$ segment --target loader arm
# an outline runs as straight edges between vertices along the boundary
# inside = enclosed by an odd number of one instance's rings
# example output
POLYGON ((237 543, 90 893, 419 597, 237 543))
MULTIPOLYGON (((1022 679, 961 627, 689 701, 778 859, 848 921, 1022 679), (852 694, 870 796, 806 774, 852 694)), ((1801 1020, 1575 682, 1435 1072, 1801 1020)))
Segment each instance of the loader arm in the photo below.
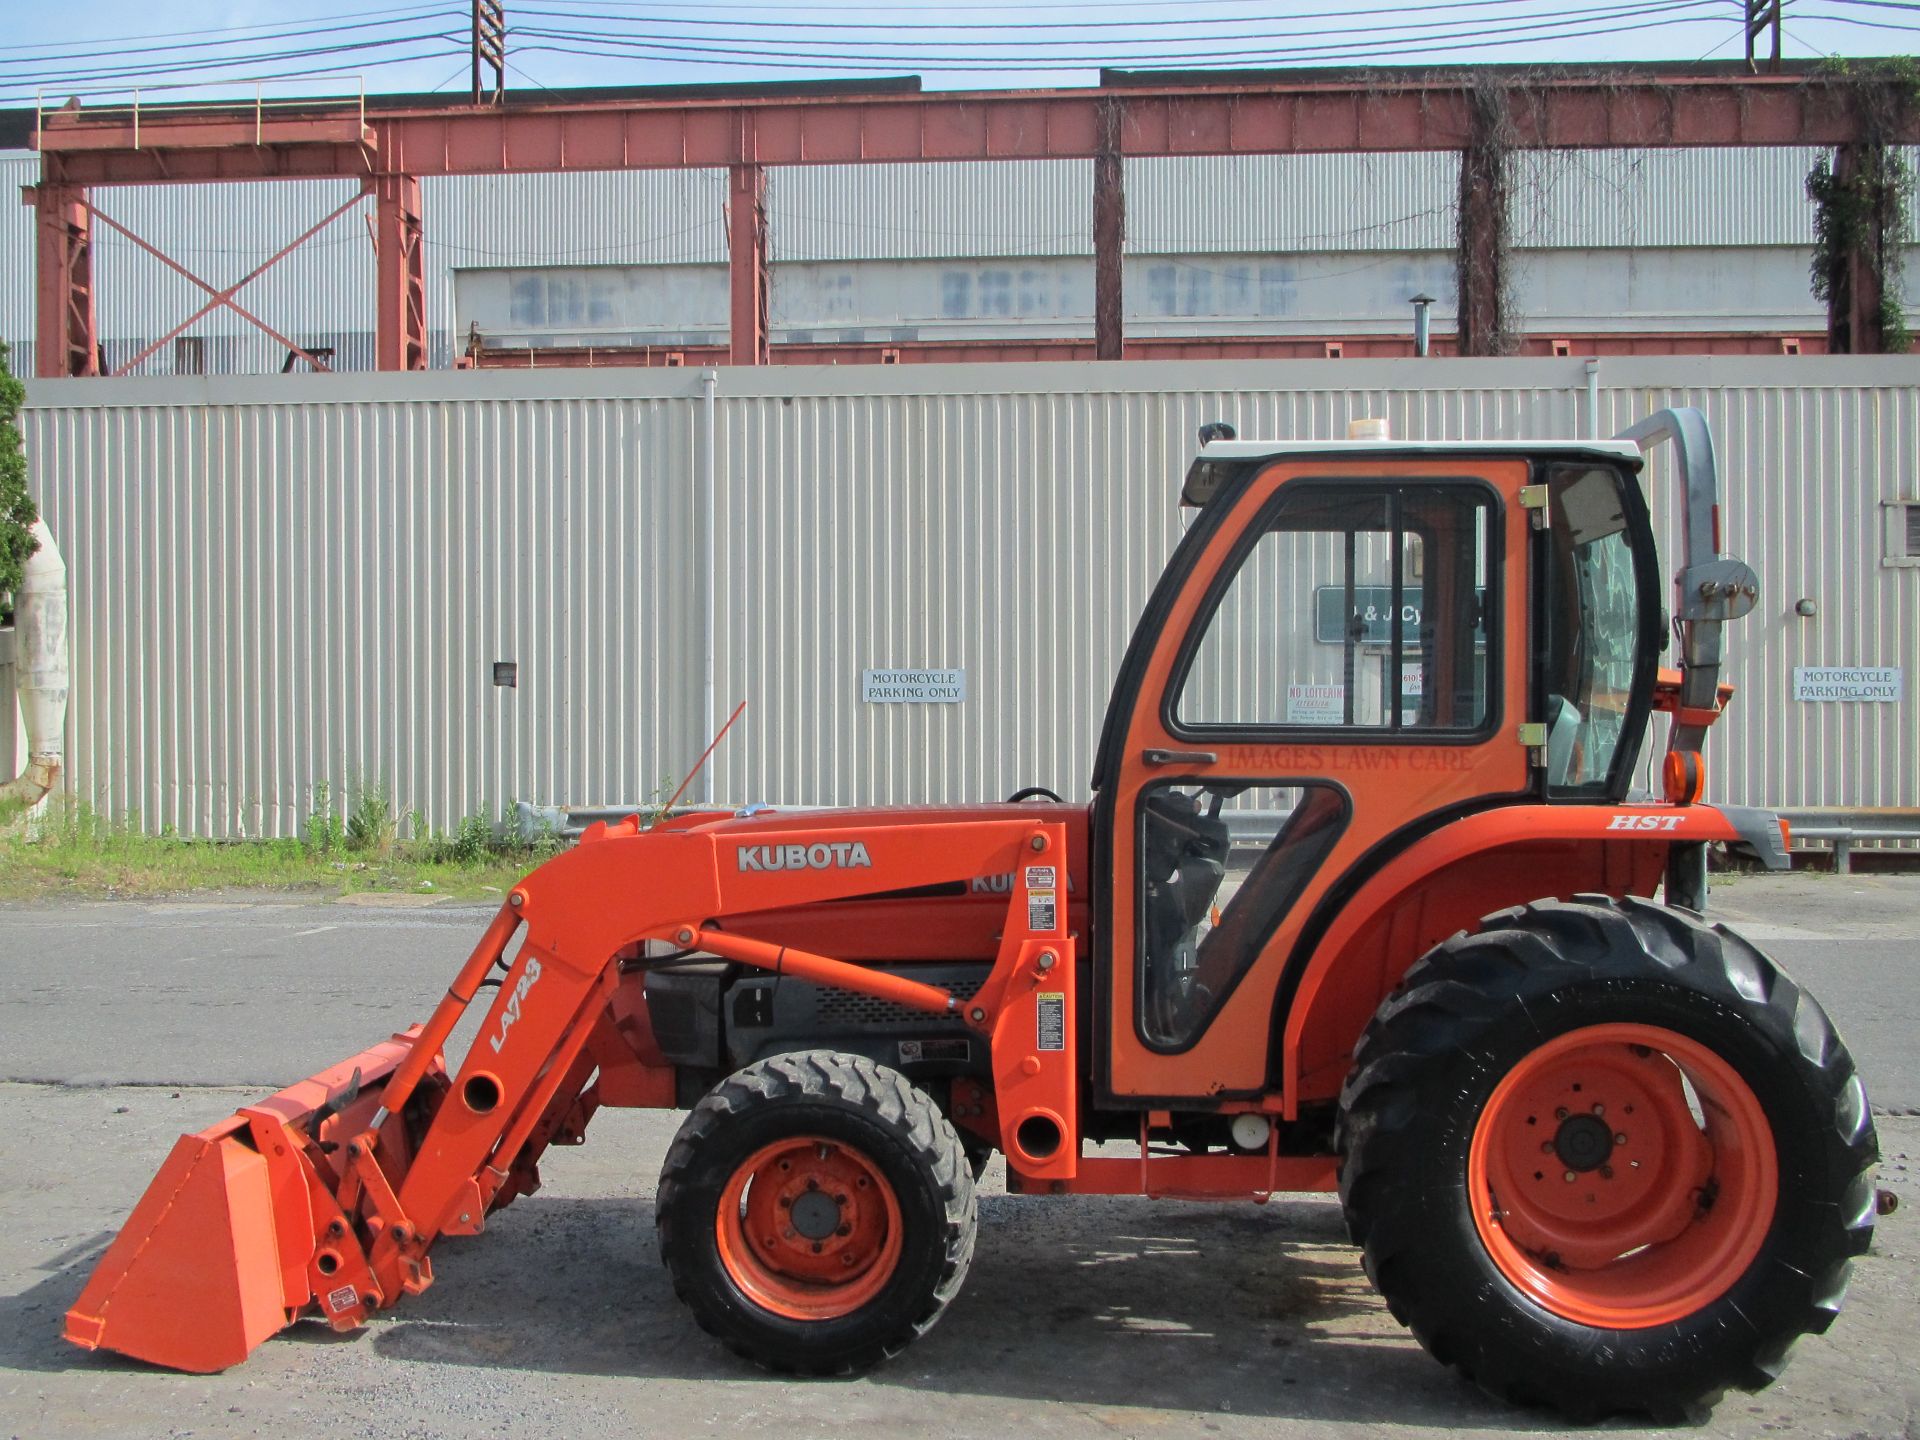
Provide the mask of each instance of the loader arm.
POLYGON ((1077 1073, 1072 1006, 1073 937, 1066 928, 1066 828, 1030 819, 887 823, 824 829, 817 821, 730 828, 720 816, 644 832, 635 819, 600 826, 518 883, 427 1022, 194 1136, 182 1138, 66 1317, 66 1338, 194 1372, 224 1369, 292 1320, 316 1311, 342 1330, 432 1283, 429 1251, 441 1235, 479 1233, 488 1212, 536 1186, 539 1154, 558 1137, 576 1141, 598 1102, 596 1072, 654 1103, 671 1103, 673 1071, 649 1046, 643 1006, 620 981, 653 942, 933 1011, 955 1011, 990 1042, 1002 1142, 1030 1180, 1072 1180, 1078 1160, 1077 1073), (727 931, 730 917, 1003 873, 1014 877, 997 957, 985 985, 963 1004, 935 986, 727 931), (497 992, 465 1057, 449 1075, 441 1051, 454 1028, 497 974, 497 992), (1057 1050, 1038 1043, 1042 984, 1066 1008, 1057 1050), (1050 1128, 1056 1144, 1024 1147, 1021 1139, 1050 1128))

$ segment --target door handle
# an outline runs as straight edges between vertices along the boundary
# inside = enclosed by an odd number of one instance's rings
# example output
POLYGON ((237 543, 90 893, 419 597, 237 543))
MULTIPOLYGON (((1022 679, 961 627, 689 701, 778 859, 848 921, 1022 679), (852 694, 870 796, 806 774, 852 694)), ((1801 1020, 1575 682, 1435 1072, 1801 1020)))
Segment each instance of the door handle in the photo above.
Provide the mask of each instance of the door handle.
POLYGON ((1142 759, 1145 764, 1152 766, 1179 765, 1201 765, 1217 763, 1218 757, 1215 752, 1188 750, 1173 750, 1149 748, 1142 751, 1142 759))

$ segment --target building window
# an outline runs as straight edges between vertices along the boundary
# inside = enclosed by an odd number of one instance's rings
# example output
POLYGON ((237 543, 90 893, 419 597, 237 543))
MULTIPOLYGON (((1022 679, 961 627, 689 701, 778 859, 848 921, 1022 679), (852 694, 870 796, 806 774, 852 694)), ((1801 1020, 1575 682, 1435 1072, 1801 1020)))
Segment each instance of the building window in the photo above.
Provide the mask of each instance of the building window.
POLYGON ((205 373, 205 338, 198 336, 180 336, 174 340, 174 373, 179 374, 201 375, 205 373))
POLYGON ((1920 567, 1920 500, 1907 499, 1883 503, 1884 523, 1883 564, 1891 566, 1920 567))

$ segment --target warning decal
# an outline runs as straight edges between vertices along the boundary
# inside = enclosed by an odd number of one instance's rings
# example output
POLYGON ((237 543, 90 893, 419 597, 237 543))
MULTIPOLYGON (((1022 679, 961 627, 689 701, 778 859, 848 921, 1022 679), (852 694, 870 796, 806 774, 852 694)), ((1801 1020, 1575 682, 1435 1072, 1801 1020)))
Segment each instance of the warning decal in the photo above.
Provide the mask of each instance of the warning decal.
POLYGON ((1054 891, 1028 890, 1028 930, 1034 932, 1049 932, 1057 928, 1057 909, 1054 891))
POLYGON ((1037 997, 1036 1028, 1036 1048, 1041 1051, 1065 1051, 1065 992, 1042 992, 1037 997))
POLYGON ((352 1285, 338 1287, 326 1296, 326 1307, 333 1313, 341 1313, 354 1307, 358 1300, 358 1294, 352 1285))
POLYGON ((1051 866, 1030 866, 1025 868, 1025 884, 1028 889, 1052 890, 1056 888, 1056 868, 1051 866))

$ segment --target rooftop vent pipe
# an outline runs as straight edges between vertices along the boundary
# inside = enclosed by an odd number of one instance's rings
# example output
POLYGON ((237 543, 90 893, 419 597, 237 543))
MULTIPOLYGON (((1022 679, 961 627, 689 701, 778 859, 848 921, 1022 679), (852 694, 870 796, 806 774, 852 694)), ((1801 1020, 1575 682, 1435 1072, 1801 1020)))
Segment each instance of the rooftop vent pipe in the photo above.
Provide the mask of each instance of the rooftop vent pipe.
POLYGON ((64 730, 69 690, 67 566, 45 522, 36 521, 31 530, 39 546, 25 564, 23 579, 15 593, 17 694, 28 745, 28 765, 20 775, 0 786, 0 804, 35 805, 49 793, 59 778, 64 752, 64 730))

